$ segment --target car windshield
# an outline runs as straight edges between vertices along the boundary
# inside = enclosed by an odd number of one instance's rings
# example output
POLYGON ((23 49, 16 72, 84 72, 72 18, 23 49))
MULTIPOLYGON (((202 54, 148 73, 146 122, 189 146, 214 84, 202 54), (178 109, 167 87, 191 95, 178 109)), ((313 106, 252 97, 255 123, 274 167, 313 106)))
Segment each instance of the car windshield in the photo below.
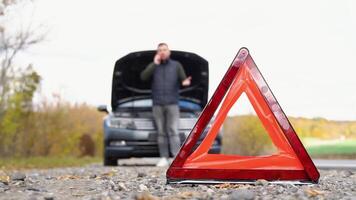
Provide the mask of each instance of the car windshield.
MULTIPOLYGON (((119 107, 120 108, 143 108, 152 107, 152 99, 141 99, 137 100, 134 100, 120 104, 119 107)), ((201 106, 199 104, 186 100, 179 100, 179 105, 180 109, 184 109, 196 111, 200 111, 201 110, 201 106)))

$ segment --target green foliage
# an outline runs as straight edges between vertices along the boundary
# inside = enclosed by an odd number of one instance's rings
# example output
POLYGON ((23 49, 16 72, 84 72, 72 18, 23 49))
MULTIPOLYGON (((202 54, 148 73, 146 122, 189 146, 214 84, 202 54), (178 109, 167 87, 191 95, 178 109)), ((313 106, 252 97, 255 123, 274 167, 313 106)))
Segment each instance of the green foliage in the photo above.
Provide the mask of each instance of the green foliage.
POLYGON ((23 136, 25 136, 26 126, 32 111, 32 99, 35 92, 40 83, 41 78, 30 66, 20 73, 21 75, 15 79, 14 86, 10 96, 7 100, 6 105, 6 109, 4 113, 0 117, 0 155, 12 155, 17 150, 13 148, 16 148, 19 144, 20 146, 23 139, 23 136))

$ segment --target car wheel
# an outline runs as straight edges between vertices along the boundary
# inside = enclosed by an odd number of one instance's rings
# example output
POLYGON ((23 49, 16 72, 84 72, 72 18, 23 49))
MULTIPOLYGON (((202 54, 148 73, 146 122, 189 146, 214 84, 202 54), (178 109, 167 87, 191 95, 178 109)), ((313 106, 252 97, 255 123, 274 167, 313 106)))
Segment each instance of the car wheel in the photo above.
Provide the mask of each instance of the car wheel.
POLYGON ((112 158, 105 157, 104 160, 104 166, 117 166, 118 164, 117 160, 118 159, 112 158))

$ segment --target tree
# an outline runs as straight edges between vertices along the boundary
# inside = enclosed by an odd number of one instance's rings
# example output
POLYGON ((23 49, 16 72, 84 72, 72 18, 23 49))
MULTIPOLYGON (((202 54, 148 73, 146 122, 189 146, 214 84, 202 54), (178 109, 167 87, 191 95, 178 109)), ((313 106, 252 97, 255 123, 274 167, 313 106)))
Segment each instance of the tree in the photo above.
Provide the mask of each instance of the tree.
POLYGON ((27 131, 32 124, 28 123, 31 116, 32 106, 32 99, 34 94, 37 89, 40 82, 40 76, 35 72, 31 66, 28 66, 22 73, 21 77, 13 81, 16 86, 14 89, 13 93, 9 98, 7 103, 7 107, 4 113, 0 122, 0 142, 1 146, 0 149, 0 153, 4 155, 8 155, 16 153, 22 153, 23 151, 24 143, 27 138, 26 135, 27 131))
POLYGON ((44 39, 45 34, 36 32, 33 30, 38 30, 38 27, 34 28, 31 24, 23 27, 15 23, 12 14, 21 11, 20 7, 33 2, 30 0, 0 0, 0 155, 4 155, 6 156, 14 153, 13 147, 22 146, 15 143, 21 143, 24 139, 24 133, 26 121, 32 108, 32 98, 39 85, 41 78, 32 67, 30 64, 27 68, 17 66, 15 60, 18 55, 30 47, 38 43, 44 39))
POLYGON ((3 0, 0 3, 0 119, 1 119, 8 105, 9 98, 14 94, 17 82, 15 80, 20 78, 24 72, 14 66, 14 61, 17 55, 27 49, 31 46, 38 43, 44 39, 45 34, 41 33, 35 33, 35 28, 29 25, 25 28, 16 28, 13 31, 13 26, 15 26, 9 16, 13 12, 19 11, 16 8, 16 6, 21 3, 33 3, 29 0, 3 0))

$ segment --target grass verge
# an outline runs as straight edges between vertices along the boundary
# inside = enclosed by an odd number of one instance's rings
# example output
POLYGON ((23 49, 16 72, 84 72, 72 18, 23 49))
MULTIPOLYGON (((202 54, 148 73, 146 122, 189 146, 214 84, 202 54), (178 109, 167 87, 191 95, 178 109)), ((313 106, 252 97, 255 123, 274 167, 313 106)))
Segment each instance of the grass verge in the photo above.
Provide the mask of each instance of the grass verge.
POLYGON ((356 140, 343 140, 345 141, 331 142, 333 143, 315 144, 306 147, 308 152, 312 157, 325 158, 356 158, 356 140))
POLYGON ((32 157, 24 158, 12 157, 10 158, 0 158, 0 169, 7 170, 28 169, 32 169, 34 168, 39 169, 43 169, 61 167, 67 167, 82 166, 88 164, 102 162, 102 158, 100 157, 84 157, 80 158, 76 157, 32 157))

